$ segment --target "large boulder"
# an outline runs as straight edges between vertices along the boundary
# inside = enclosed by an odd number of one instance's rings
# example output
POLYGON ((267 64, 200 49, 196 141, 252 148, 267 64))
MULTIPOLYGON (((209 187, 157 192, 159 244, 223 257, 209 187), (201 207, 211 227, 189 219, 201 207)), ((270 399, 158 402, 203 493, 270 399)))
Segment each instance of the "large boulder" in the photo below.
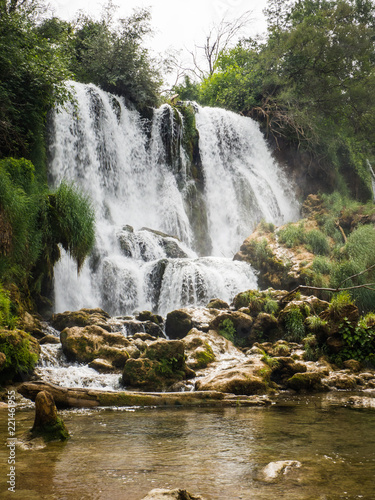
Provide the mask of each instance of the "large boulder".
POLYGON ((111 331, 111 327, 106 323, 110 318, 109 314, 100 308, 90 309, 83 308, 78 311, 71 312, 70 310, 63 313, 54 314, 52 317, 51 323, 54 328, 60 331, 64 330, 65 328, 69 328, 77 326, 79 327, 83 327, 91 325, 100 325, 104 329, 111 331))
POLYGON ((63 351, 69 360, 81 363, 88 363, 92 361, 96 358, 103 358, 111 360, 116 359, 129 358, 125 354, 126 348, 132 343, 125 336, 120 333, 111 333, 96 325, 93 325, 82 328, 78 327, 67 328, 61 332, 60 337, 63 351))
POLYGON ((184 308, 182 309, 175 310, 167 314, 165 326, 165 331, 168 338, 173 339, 181 339, 187 335, 192 328, 196 328, 201 331, 209 331, 211 321, 217 316, 223 312, 222 310, 211 308, 184 308))
POLYGON ((209 328, 216 331, 235 344, 241 346, 250 346, 256 339, 252 337, 251 332, 252 332, 253 320, 249 315, 239 311, 225 311, 215 317, 210 323, 209 328))
POLYGON ((267 380, 262 374, 266 375, 267 371, 263 363, 259 361, 250 360, 229 368, 223 368, 222 370, 213 372, 202 378, 199 378, 196 382, 196 389, 200 391, 215 391, 240 395, 268 394, 269 390, 269 386, 267 380))
POLYGON ((170 387, 175 383, 185 379, 194 377, 195 373, 185 364, 184 344, 178 340, 171 340, 169 341, 164 339, 148 343, 148 346, 139 358, 127 360, 124 367, 121 381, 123 385, 136 388, 141 388, 145 390, 163 390, 170 387))

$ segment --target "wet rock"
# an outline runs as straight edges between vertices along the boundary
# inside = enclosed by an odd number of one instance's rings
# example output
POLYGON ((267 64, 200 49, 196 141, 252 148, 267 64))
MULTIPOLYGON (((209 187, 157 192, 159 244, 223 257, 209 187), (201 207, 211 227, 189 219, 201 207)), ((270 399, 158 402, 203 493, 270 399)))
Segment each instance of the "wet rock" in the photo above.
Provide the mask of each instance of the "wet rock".
POLYGON ((108 353, 107 346, 121 348, 130 346, 130 341, 119 333, 111 333, 96 325, 93 325, 82 328, 78 327, 67 328, 61 332, 60 337, 63 351, 69 360, 83 363, 87 363, 97 358, 103 357, 107 358, 108 353))
POLYGON ((108 313, 99 308, 91 309, 82 308, 81 310, 72 312, 70 311, 53 315, 51 323, 54 328, 60 331, 64 330, 65 328, 78 327, 83 327, 91 325, 100 325, 104 329, 111 331, 110 327, 107 323, 107 320, 111 318, 108 313))
POLYGON ((326 381, 327 385, 332 388, 335 388, 339 390, 353 390, 357 389, 357 385, 361 379, 352 374, 343 372, 344 371, 335 372, 331 373, 329 377, 326 381))
POLYGON ((212 299, 207 305, 206 307, 208 308, 221 309, 229 309, 229 305, 224 301, 220 299, 216 298, 217 299, 212 299))
POLYGON ((274 341, 278 339, 282 338, 283 334, 278 322, 277 318, 273 315, 266 313, 261 312, 257 315, 253 324, 251 334, 251 338, 255 341, 263 340, 268 341, 274 341))
POLYGON ((292 471, 301 467, 302 465, 299 461, 291 460, 285 460, 283 461, 270 462, 259 474, 258 477, 259 480, 269 483, 277 482, 279 480, 284 476, 289 475, 292 471))
POLYGON ((243 347, 252 345, 256 338, 251 336, 253 321, 252 317, 239 311, 226 311, 215 317, 211 322, 209 326, 210 330, 215 330, 226 338, 234 342, 234 344, 239 345, 243 347))
POLYGON ((170 490, 162 489, 154 489, 147 494, 142 500, 204 500, 203 497, 191 494, 185 490, 179 489, 170 490))
POLYGON ((47 344, 58 344, 60 343, 60 339, 57 337, 51 334, 47 334, 49 335, 46 335, 38 341, 40 345, 47 344))
POLYGON ((360 409, 368 409, 375 410, 375 397, 357 396, 353 396, 349 397, 344 406, 353 407, 351 408, 360 409))
POLYGON ((150 321, 158 325, 162 325, 164 321, 162 317, 162 316, 153 313, 149 311, 141 311, 134 317, 138 320, 142 322, 146 321, 150 321))
POLYGON ((56 408, 53 397, 48 391, 40 391, 35 398, 35 418, 33 427, 30 432, 30 438, 43 437, 45 441, 54 441, 56 440, 65 441, 69 438, 69 434, 63 421, 58 417, 56 408))
POLYGON ((193 326, 192 323, 192 316, 190 312, 184 309, 180 309, 171 312, 167 314, 165 328, 166 334, 168 338, 173 339, 180 339, 186 336, 193 326))
POLYGON ((287 382, 287 387, 296 391, 297 392, 320 392, 328 390, 327 385, 322 383, 323 374, 318 372, 306 372, 304 373, 297 373, 290 378, 287 382))
POLYGON ((295 361, 292 357, 281 356, 283 357, 277 357, 271 358, 272 362, 271 369, 272 367, 272 372, 270 376, 272 381, 279 385, 284 386, 288 384, 290 378, 292 378, 295 374, 299 374, 303 373, 307 371, 306 365, 303 363, 295 361))
POLYGON ((196 329, 192 329, 189 333, 182 341, 185 349, 186 361, 187 366, 194 370, 205 368, 216 359, 214 352, 210 344, 213 340, 211 335, 205 332, 201 332, 196 329))
POLYGON ((0 352, 0 371, 1 371, 6 362, 6 355, 2 352, 0 352))
POLYGON ((100 373, 111 373, 114 371, 114 367, 111 363, 104 359, 97 358, 90 362, 88 365, 90 368, 94 369, 100 373))

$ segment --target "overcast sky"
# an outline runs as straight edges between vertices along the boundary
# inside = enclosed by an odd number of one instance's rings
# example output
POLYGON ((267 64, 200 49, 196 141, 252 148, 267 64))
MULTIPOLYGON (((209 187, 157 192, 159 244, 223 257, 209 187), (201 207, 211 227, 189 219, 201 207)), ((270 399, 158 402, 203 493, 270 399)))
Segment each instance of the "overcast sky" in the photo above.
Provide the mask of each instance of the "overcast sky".
MULTIPOLYGON (((152 48, 158 52, 163 52, 171 47, 178 49, 185 47, 192 49, 195 43, 199 44, 214 22, 218 23, 224 16, 229 19, 237 18, 246 11, 252 10, 254 20, 249 27, 249 35, 253 36, 257 33, 264 33, 266 25, 262 11, 267 4, 267 0, 117 0, 113 0, 114 4, 119 6, 118 11, 118 17, 126 17, 132 13, 134 8, 141 7, 151 7, 152 19, 151 23, 155 33, 152 42, 152 48)), ((102 8, 107 2, 106 0, 48 0, 56 16, 68 20, 72 19, 79 9, 96 17, 100 15, 102 8)))

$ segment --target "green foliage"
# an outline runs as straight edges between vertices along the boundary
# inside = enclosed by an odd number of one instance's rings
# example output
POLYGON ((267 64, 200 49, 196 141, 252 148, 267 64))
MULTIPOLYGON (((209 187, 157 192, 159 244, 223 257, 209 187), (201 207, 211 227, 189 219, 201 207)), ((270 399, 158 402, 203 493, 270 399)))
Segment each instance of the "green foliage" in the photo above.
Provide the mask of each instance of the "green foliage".
POLYGON ((306 318, 305 322, 307 327, 309 331, 313 332, 317 332, 322 329, 326 327, 327 323, 327 321, 320 318, 319 316, 315 315, 311 315, 306 318))
POLYGON ((330 251, 330 247, 329 242, 327 238, 321 231, 317 230, 311 230, 305 234, 306 248, 313 253, 317 255, 329 255, 330 251))
POLYGON ((53 195, 49 195, 49 213, 52 236, 55 244, 60 243, 67 252, 74 258, 77 263, 78 270, 80 269, 87 255, 92 249, 95 241, 94 210, 89 199, 73 185, 62 182, 59 187, 53 195))
POLYGON ((286 313, 284 319, 285 328, 286 332, 286 339, 292 341, 298 342, 303 338, 305 334, 304 317, 299 307, 296 305, 291 307, 286 313))
POLYGON ((156 372, 161 375, 167 377, 173 376, 174 375, 176 370, 176 366, 178 362, 177 358, 173 357, 163 358, 159 359, 157 364, 155 368, 156 372))
POLYGON ((18 318, 13 312, 14 307, 13 306, 8 293, 0 284, 0 327, 4 328, 14 329, 18 320, 18 318))
POLYGON ((221 336, 234 343, 235 341, 236 330, 235 328, 232 320, 228 318, 225 318, 220 325, 219 332, 221 336))
POLYGON ((115 24, 114 19, 114 6, 109 3, 99 22, 86 15, 82 15, 78 18, 73 37, 69 42, 72 53, 70 67, 78 80, 87 83, 94 83, 106 90, 125 97, 138 107, 153 106, 158 102, 158 90, 162 82, 156 64, 143 46, 144 38, 152 32, 149 25, 150 13, 147 9, 136 10, 131 16, 121 19, 115 24))
POLYGON ((329 274, 332 270, 332 264, 330 260, 328 258, 320 256, 317 256, 314 260, 312 264, 312 268, 315 273, 325 274, 329 274))
POLYGON ((12 2, 13 8, 2 7, 0 17, 0 72, 1 76, 0 87, 0 157, 13 156, 25 156, 31 159, 34 151, 38 149, 43 138, 43 132, 47 111, 57 102, 62 103, 67 96, 64 81, 70 76, 66 68, 66 60, 57 47, 53 46, 47 39, 41 36, 37 29, 37 15, 38 2, 22 2, 24 8, 17 8, 17 2, 12 2))
POLYGON ((301 222, 297 224, 292 223, 288 223, 284 228, 279 230, 278 234, 278 238, 280 242, 289 248, 294 248, 304 243, 305 241, 305 233, 304 224, 305 223, 301 222))
POLYGON ((266 364, 272 369, 276 369, 279 368, 280 364, 279 360, 265 353, 262 357, 261 360, 262 361, 266 364))
POLYGON ((344 361, 350 359, 354 359, 363 362, 375 363, 375 330, 373 326, 368 326, 365 321, 361 321, 354 327, 345 317, 338 330, 345 342, 345 347, 340 352, 336 359, 336 360, 344 361))
POLYGON ((273 299, 269 298, 266 298, 263 308, 266 313, 275 315, 278 313, 279 309, 279 305, 277 301, 273 299))
POLYGON ((38 359, 38 355, 34 351, 31 344, 31 339, 29 335, 21 331, 15 330, 10 331, 2 330, 0 333, 0 352, 4 353, 6 357, 5 363, 2 367, 0 374, 0 378, 4 380, 8 379, 12 379, 17 375, 27 374, 32 371, 38 359))

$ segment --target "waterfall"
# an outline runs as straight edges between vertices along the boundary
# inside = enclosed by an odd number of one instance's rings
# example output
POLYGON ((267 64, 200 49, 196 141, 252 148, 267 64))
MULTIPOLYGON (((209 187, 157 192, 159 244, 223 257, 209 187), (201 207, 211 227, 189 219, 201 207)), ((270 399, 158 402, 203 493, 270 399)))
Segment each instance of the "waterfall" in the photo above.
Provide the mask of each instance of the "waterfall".
POLYGON ((215 296, 230 301, 237 292, 257 287, 256 275, 248 264, 232 261, 233 254, 262 218, 277 224, 298 218, 298 206, 282 171, 272 158, 257 124, 252 120, 223 110, 194 106, 196 126, 199 136, 198 160, 194 163, 184 143, 185 126, 183 112, 166 104, 154 110, 152 118, 144 118, 121 99, 105 92, 93 85, 70 82, 76 100, 54 112, 51 122, 49 179, 51 186, 57 186, 63 179, 77 183, 90 197, 96 209, 96 245, 78 276, 73 261, 65 253, 55 268, 55 310, 59 312, 87 307, 102 307, 113 315, 129 314, 135 310, 148 309, 164 315, 172 309, 189 305, 204 305, 215 296))

